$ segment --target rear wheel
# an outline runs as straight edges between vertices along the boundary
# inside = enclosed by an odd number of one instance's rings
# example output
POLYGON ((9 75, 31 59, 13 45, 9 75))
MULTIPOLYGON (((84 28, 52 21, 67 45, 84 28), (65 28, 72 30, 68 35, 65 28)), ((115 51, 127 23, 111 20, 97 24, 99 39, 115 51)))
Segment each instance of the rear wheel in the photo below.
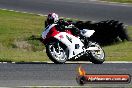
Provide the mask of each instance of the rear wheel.
POLYGON ((59 45, 59 43, 53 42, 46 45, 46 52, 50 60, 57 64, 62 64, 66 62, 67 58, 67 56, 64 48, 59 45))
POLYGON ((91 50, 89 51, 90 61, 95 64, 102 64, 105 60, 105 53, 101 46, 99 44, 95 42, 91 42, 89 46, 92 47, 97 47, 99 49, 97 50, 91 50))

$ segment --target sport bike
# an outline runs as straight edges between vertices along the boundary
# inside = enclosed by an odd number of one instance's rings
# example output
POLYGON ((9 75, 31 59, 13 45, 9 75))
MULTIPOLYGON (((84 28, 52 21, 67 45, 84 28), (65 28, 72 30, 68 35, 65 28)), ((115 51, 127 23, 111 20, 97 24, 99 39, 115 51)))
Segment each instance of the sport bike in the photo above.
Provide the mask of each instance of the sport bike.
POLYGON ((48 26, 47 26, 43 32, 42 34, 43 42, 46 48, 46 52, 48 57, 49 57, 49 59, 55 63, 63 64, 64 63, 68 60, 73 60, 79 58, 79 60, 82 56, 86 58, 86 60, 90 61, 95 64, 102 64, 105 60, 105 55, 104 51, 101 46, 97 43, 92 41, 90 41, 90 38, 94 33, 96 31, 87 29, 80 30, 80 36, 76 36, 72 34, 71 30, 68 30, 68 29, 62 32, 63 31, 58 31, 55 26, 58 24, 53 24, 48 26))

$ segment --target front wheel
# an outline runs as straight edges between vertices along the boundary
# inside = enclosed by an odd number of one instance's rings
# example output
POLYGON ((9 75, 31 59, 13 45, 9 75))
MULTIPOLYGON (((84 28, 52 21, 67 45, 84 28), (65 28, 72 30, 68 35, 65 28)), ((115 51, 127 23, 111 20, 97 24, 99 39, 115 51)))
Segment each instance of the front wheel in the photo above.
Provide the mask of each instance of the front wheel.
POLYGON ((65 52, 64 48, 63 48, 58 44, 60 43, 53 42, 51 43, 46 45, 46 52, 50 60, 57 64, 62 64, 66 62, 67 58, 66 52, 65 52))
POLYGON ((105 60, 105 53, 101 46, 97 43, 95 42, 90 42, 89 45, 91 47, 97 47, 99 49, 97 50, 91 50, 89 51, 90 61, 95 64, 102 64, 105 60))

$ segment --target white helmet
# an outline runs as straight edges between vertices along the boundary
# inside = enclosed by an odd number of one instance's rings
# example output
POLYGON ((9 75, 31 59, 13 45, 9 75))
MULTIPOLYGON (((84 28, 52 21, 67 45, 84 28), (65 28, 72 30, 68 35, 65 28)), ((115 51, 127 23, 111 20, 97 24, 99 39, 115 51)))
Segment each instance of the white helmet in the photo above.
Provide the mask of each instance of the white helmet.
POLYGON ((58 14, 54 13, 50 13, 49 15, 48 13, 47 22, 50 24, 58 22, 59 19, 58 14))

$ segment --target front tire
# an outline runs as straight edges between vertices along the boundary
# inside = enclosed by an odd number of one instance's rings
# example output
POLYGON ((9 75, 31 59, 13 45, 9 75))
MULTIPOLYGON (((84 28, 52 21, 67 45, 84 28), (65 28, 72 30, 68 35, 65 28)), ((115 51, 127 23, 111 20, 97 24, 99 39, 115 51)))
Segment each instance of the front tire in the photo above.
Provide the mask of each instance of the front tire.
POLYGON ((63 48, 60 46, 56 46, 56 42, 52 42, 54 43, 50 43, 46 45, 46 52, 50 60, 57 64, 62 64, 66 62, 67 60, 67 56, 65 51, 64 48, 63 48))
POLYGON ((89 46, 92 47, 98 47, 98 50, 91 50, 89 51, 90 61, 95 64, 102 64, 105 60, 105 53, 101 46, 97 43, 95 42, 91 42, 89 46))

